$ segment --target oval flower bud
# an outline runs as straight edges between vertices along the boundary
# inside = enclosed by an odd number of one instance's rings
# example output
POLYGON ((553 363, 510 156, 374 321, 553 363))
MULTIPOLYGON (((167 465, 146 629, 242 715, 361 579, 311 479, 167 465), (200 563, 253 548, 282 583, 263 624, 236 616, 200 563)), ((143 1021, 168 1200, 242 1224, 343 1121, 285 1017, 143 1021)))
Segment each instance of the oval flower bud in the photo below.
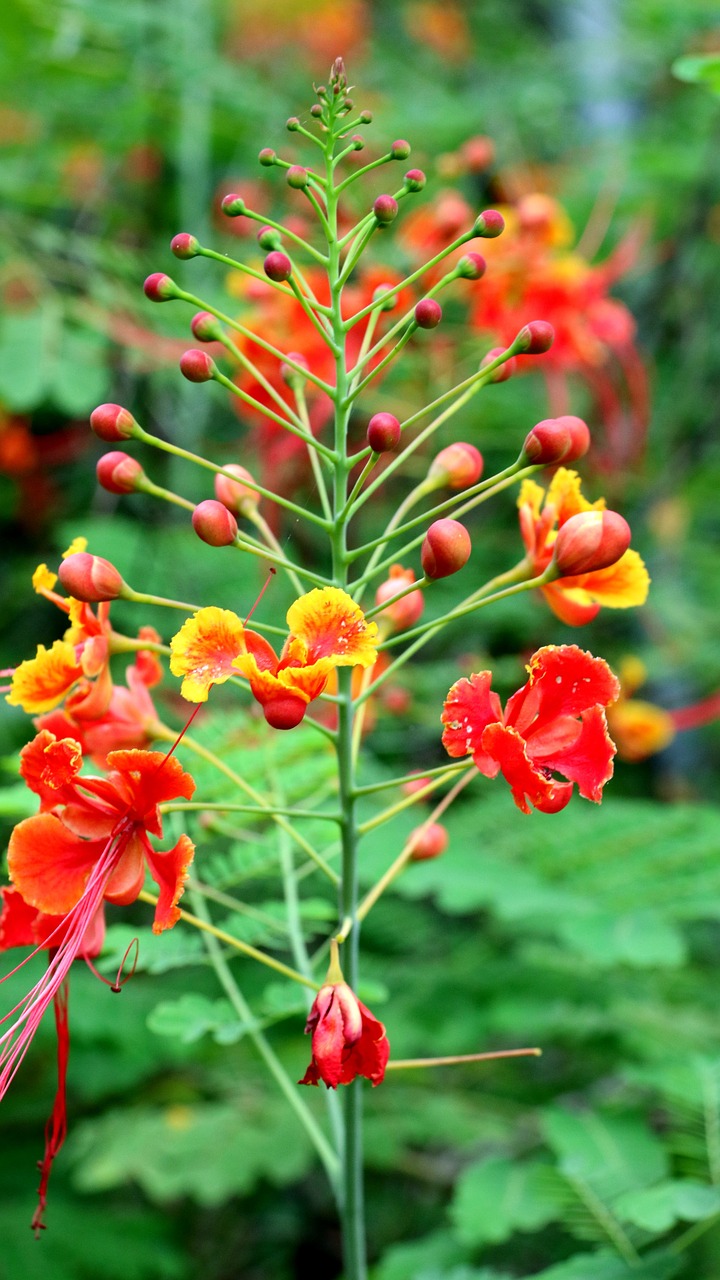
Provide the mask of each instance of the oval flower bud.
POLYGON ((415 321, 418 326, 425 329, 431 329, 437 327, 442 318, 442 309, 439 303, 434 299, 428 298, 424 298, 417 303, 414 310, 415 321))
POLYGON ((184 260, 193 258, 198 255, 200 249, 200 245, 196 237, 189 233, 179 233, 172 239, 170 247, 173 254, 179 259, 184 260))
MULTIPOLYGON (((513 375, 516 370, 516 362, 514 357, 510 357, 492 373, 488 381, 494 383, 499 383, 509 379, 513 375)), ((485 368, 500 356, 504 354, 507 349, 502 347, 496 347, 489 350, 481 361, 480 368, 485 368)))
POLYGON ((590 446, 591 440, 589 428, 582 419, 573 415, 562 415, 555 420, 569 431, 571 443, 571 448, 563 461, 572 462, 577 460, 586 454, 590 446))
POLYGON ((232 473, 238 479, 230 479, 227 475, 215 474, 214 485, 217 500, 235 515, 247 515, 256 509, 260 499, 260 495, 243 481, 253 480, 251 473, 240 464, 231 463, 224 466, 224 471, 232 473))
POLYGON ((221 207, 224 214, 229 217, 235 217, 243 215, 246 211, 245 201, 241 195, 234 193, 229 193, 222 198, 221 207))
POLYGON ((138 424, 128 410, 117 404, 108 403, 100 405, 90 414, 90 424, 93 431, 99 438, 107 442, 117 442, 124 441, 133 437, 138 429, 138 424))
POLYGON ((193 335, 197 340, 205 342, 220 340, 222 336, 222 327, 219 321, 212 314, 202 311, 195 314, 192 319, 190 325, 193 335))
POLYGON ((432 462, 428 472, 428 479, 440 484, 447 484, 450 488, 458 490, 470 487, 480 480, 483 470, 483 459, 481 453, 471 444, 464 442, 456 442, 441 450, 432 462))
POLYGON ((69 556, 61 562, 58 571, 58 578, 65 590, 75 599, 89 603, 96 603, 116 599, 121 595, 126 585, 118 570, 107 559, 84 552, 79 552, 69 556))
POLYGON ((458 261, 456 269, 458 277, 470 280, 478 280, 484 275, 487 268, 487 264, 485 258, 480 254, 475 252, 471 252, 466 254, 458 261))
POLYGON ((131 493, 140 488, 141 483, 145 478, 145 474, 141 465, 138 461, 125 453, 120 451, 113 451, 102 456, 98 461, 96 467, 97 479, 101 486, 109 492, 117 494, 124 494, 131 493))
POLYGON ((290 277, 292 273, 292 264, 290 258, 284 253, 278 250, 274 250, 269 253, 264 260, 263 267, 265 273, 270 280, 277 283, 287 281, 290 277))
POLYGON ((367 443, 376 454, 394 450, 400 442, 402 432, 399 420, 392 414, 388 412, 379 412, 370 419, 367 430, 367 443))
POLYGON ((552 563, 556 567, 558 577, 576 576, 606 568, 616 563, 630 546, 631 530, 626 520, 617 512, 605 510, 592 510, 578 513, 567 520, 560 526, 554 546, 552 563))
POLYGON ((428 827, 417 827, 410 835, 409 840, 412 844, 412 851, 409 859, 414 862, 435 858, 445 852, 449 843, 449 836, 446 828, 439 823, 431 823, 428 827))
POLYGON ((390 568, 388 579, 377 588, 375 599, 376 605, 386 605, 381 616, 391 622, 394 630, 402 630, 410 627, 420 619, 424 609, 424 598, 421 590, 411 591, 393 603, 394 597, 414 582, 415 575, 412 569, 405 569, 398 563, 390 568))
POLYGON ((195 508, 192 515, 193 528, 200 539, 209 545, 218 547, 232 544, 236 538, 238 530, 237 523, 233 514, 223 502, 212 499, 208 499, 198 504, 195 508))
POLYGON ((373 204, 373 210, 376 220, 381 226, 388 225, 393 222, 397 215, 399 207, 396 199, 388 194, 381 194, 375 200, 373 204))
POLYGON ((158 272, 150 275, 144 280, 143 291, 148 299, 155 302, 161 302, 177 298, 179 294, 177 285, 167 274, 158 272))
POLYGON ((547 352, 553 344, 555 334, 553 326, 549 322, 538 320, 530 322, 520 330, 513 344, 516 350, 526 354, 541 354, 547 352))
POLYGON ((527 462, 536 465, 554 465, 560 462, 575 461, 586 453, 590 442, 590 434, 587 425, 580 419, 569 415, 554 419, 545 419, 535 425, 525 439, 522 452, 527 462))
POLYGON ((404 184, 406 189, 410 192, 417 192, 423 189, 426 184, 426 174, 421 170, 416 168, 408 171, 404 177, 404 184))
POLYGON ((200 383, 212 380, 216 370, 216 365, 207 353, 196 349, 190 349, 181 356, 179 366, 184 377, 191 382, 200 383))
POLYGON ((464 567, 471 553, 471 541, 467 529, 458 521, 448 518, 444 518, 434 522, 429 528, 421 549, 421 564, 426 577, 433 580, 452 575, 464 567))
POLYGON ((476 236, 481 236, 485 238, 496 238, 502 233, 505 227, 505 222, 502 214, 498 211, 490 209, 485 211, 478 216, 474 225, 474 232, 476 236))

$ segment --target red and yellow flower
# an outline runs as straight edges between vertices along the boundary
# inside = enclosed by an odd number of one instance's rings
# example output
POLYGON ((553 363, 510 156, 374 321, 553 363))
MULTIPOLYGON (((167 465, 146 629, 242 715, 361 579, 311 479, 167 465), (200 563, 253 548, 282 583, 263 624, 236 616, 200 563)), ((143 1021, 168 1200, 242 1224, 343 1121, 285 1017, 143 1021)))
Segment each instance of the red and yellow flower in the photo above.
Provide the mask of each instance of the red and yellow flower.
MULTIPOLYGON (((643 604, 646 599, 650 580, 644 563, 636 551, 628 548, 615 564, 592 572, 559 578, 540 587, 554 613, 566 624, 578 626, 590 622, 602 607, 625 608, 643 604)), ((528 567, 533 577, 541 575, 550 564, 558 531, 570 518, 582 512, 606 510, 604 498, 591 503, 582 496, 580 478, 576 472, 559 467, 546 491, 533 480, 524 480, 518 499, 520 528, 527 555, 528 567)))
POLYGON ((547 646, 536 652, 527 668, 530 677, 524 686, 509 699, 504 713, 498 695, 491 691, 491 672, 484 671, 459 680, 450 689, 442 714, 444 746, 452 757, 471 756, 481 774, 492 779, 501 771, 510 786, 516 805, 527 814, 532 807, 549 814, 567 806, 575 783, 582 797, 599 803, 605 783, 612 777, 615 747, 609 736, 605 708, 619 697, 619 683, 605 662, 574 646, 547 646), (558 772, 565 781, 552 776, 558 772))
POLYGON ((238 673, 248 679, 252 693, 262 707, 267 722, 277 728, 291 728, 301 722, 309 703, 322 693, 333 670, 341 666, 372 667, 377 657, 378 630, 375 622, 368 622, 359 606, 342 589, 331 587, 312 590, 295 601, 287 612, 289 633, 279 657, 265 638, 246 627, 234 612, 214 607, 202 608, 185 623, 171 642, 171 672, 183 678, 181 693, 191 702, 205 701, 213 684, 222 683, 238 673))
POLYGON ((367 1077, 375 1087, 383 1081, 390 1050, 384 1026, 355 995, 344 979, 338 961, 337 944, 333 938, 331 945, 331 960, 325 984, 320 988, 308 1016, 305 1032, 312 1035, 312 1059, 300 1084, 318 1085, 321 1079, 328 1088, 336 1088, 340 1084, 349 1084, 358 1076, 367 1077))

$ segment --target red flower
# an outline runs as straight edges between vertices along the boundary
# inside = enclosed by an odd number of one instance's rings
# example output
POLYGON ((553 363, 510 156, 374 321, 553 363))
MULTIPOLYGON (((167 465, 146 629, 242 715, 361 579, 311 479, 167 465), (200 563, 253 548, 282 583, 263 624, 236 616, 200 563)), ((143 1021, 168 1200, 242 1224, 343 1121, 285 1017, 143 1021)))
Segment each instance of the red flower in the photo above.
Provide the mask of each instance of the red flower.
POLYGON ((326 982, 319 990, 308 1016, 305 1032, 312 1035, 312 1059, 300 1084, 318 1085, 321 1078, 328 1088, 336 1088, 338 1084, 349 1084, 359 1075, 369 1079, 374 1087, 383 1081, 390 1050, 384 1026, 355 995, 343 979, 337 956, 337 942, 331 942, 331 961, 326 982))
POLYGON ((602 659, 596 658, 575 646, 547 646, 538 651, 529 663, 529 681, 509 699, 504 714, 497 694, 490 691, 491 673, 487 671, 460 680, 452 686, 443 709, 443 743, 451 757, 471 755, 479 771, 492 779, 500 770, 511 788, 516 805, 527 814, 532 806, 546 813, 557 812, 568 804, 575 782, 582 796, 599 803, 604 785, 612 776, 615 747, 608 734, 605 707, 619 696, 619 682, 602 659), (567 782, 552 777, 557 771, 567 782))

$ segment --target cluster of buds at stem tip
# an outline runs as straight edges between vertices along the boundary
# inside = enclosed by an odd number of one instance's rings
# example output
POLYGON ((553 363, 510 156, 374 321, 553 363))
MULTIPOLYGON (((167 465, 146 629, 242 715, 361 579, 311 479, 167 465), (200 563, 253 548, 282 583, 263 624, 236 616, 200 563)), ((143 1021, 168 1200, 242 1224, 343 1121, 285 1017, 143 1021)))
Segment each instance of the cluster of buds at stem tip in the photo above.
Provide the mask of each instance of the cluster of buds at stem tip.
POLYGON ((482 476, 484 463, 481 452, 471 444, 464 442, 456 442, 441 450, 431 462, 424 488, 438 488, 446 485, 455 490, 466 489, 476 484, 482 476))
POLYGON ((617 563, 630 546, 631 530, 623 516, 612 510, 592 510, 578 513, 567 520, 560 526, 553 550, 553 557, 547 572, 556 577, 571 577, 601 570, 617 563))
POLYGON ((195 508, 192 515, 192 523, 194 531, 201 540, 209 545, 217 547, 221 546, 232 545, 237 537, 238 525, 234 515, 223 502, 213 499, 208 499, 198 504, 195 508))
POLYGON ((61 563, 58 570, 58 578, 63 587, 74 599, 89 603, 96 603, 113 600, 127 595, 129 590, 121 575, 112 563, 101 557, 84 552, 79 552, 66 557, 61 563))
POLYGON ((127 494, 144 490, 147 478, 140 463, 129 455, 121 451, 115 451, 104 454, 98 461, 96 468, 98 482, 107 491, 116 494, 127 494))
POLYGON ((586 423, 581 419, 572 415, 565 415, 558 418, 545 419, 536 424, 528 434, 524 442, 519 461, 520 465, 551 465, 574 462, 583 456, 588 450, 590 443, 590 433, 586 423))
POLYGON ((429 527, 421 548, 421 562, 424 574, 429 579, 434 580, 449 576, 462 569, 470 557, 472 547, 468 530, 459 522, 449 518, 443 518, 435 522, 429 527))
POLYGON ((411 848, 410 861, 417 861, 429 860, 439 856, 445 852, 449 843, 449 836, 446 828, 439 823, 431 823, 417 828, 411 833, 408 843, 411 848))
POLYGON ((251 473, 240 464, 231 463, 225 465, 223 469, 225 473, 231 473, 232 478, 226 474, 216 474, 214 481, 216 498, 235 516, 251 517, 257 509, 259 503, 260 495, 245 482, 254 480, 251 473))

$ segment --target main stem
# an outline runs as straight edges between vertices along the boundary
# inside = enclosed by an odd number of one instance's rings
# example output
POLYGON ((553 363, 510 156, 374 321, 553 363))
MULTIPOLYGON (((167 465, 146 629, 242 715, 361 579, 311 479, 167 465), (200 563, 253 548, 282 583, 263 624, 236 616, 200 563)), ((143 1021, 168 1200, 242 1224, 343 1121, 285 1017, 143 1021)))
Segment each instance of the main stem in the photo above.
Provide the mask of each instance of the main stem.
MULTIPOLYGON (((328 246, 328 273, 331 301, 331 322, 336 371, 335 418, 334 522, 332 536, 332 564, 334 585, 346 590, 348 586, 347 531, 346 509, 349 471, 347 440, 350 409, 349 384, 345 350, 346 338, 341 309, 342 287, 340 255, 337 232, 338 192, 335 187, 330 143, 326 154, 328 246)), ((353 926, 343 947, 342 963, 345 979, 353 990, 357 989, 359 931, 357 918, 358 892, 356 797, 353 756, 353 731, 352 668, 338 668, 338 725, 336 739, 341 820, 341 844, 342 856, 339 901, 340 920, 352 920, 353 926)), ((345 1088, 345 1133, 342 1153, 342 1190, 341 1205, 345 1280, 366 1280, 367 1272, 363 1193, 362 1079, 358 1077, 345 1088)))

